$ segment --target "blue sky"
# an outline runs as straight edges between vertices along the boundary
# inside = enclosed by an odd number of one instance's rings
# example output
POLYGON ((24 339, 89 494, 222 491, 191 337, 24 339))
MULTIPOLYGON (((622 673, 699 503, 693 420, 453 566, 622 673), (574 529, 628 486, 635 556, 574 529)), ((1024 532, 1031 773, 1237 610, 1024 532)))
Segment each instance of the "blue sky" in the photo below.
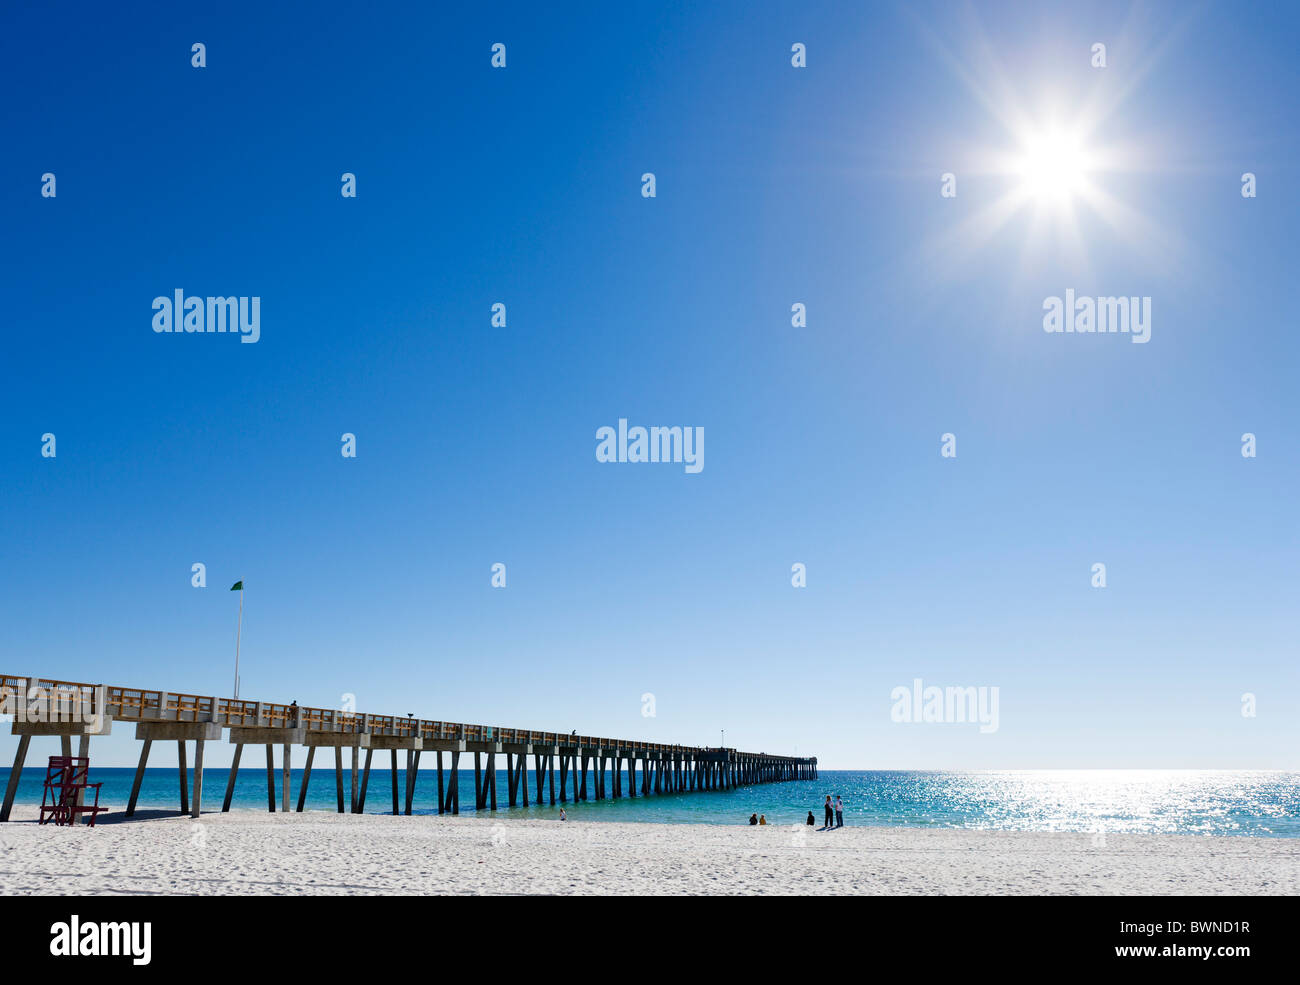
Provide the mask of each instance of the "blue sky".
MULTIPOLYGON (((359 710, 683 742, 818 755, 826 768, 1294 767, 1296 742, 1297 344, 1295 332, 1297 12, 1226 5, 754 5, 496 6, 490 11, 318 8, 311 17, 237 3, 202 12, 62 6, 5 12, 2 292, 8 323, 0 404, 0 671, 227 696, 231 692, 238 578, 247 584, 242 650, 243 696, 330 706, 355 693, 359 710), (996 228, 980 217, 1020 181, 982 163, 1018 145, 1008 114, 1079 128, 1088 149, 1123 146, 1125 167, 1090 175, 1110 207, 1026 205, 996 228), (151 301, 175 291, 261 297, 261 341, 153 333, 151 301), (1065 292, 1152 297, 1152 340, 1043 333, 1042 301, 1065 292), (892 723, 890 691, 919 677, 927 684, 1000 688, 1000 729, 892 723), (595 430, 618 421, 705 428, 706 468, 596 462, 595 430), (190 67, 192 43, 207 44, 207 68, 190 67), (490 587, 492 563, 507 564, 507 588, 490 587), (341 173, 357 175, 357 198, 340 196, 341 173), (208 588, 190 586, 192 563, 207 565, 208 588), (1258 457, 1241 457, 1242 433, 1257 434, 1258 457), (343 432, 357 435, 357 458, 339 455, 343 432), (807 68, 790 66, 792 43, 807 45, 807 68), (492 303, 507 304, 507 327, 490 326, 492 303), (940 196, 941 173, 956 174, 957 197, 940 196), (792 303, 807 304, 808 326, 791 327, 792 303), (507 68, 488 64, 496 41, 507 44, 507 68), (1245 171, 1257 174, 1258 198, 1240 195, 1245 171), (1107 44, 1106 68, 1089 65, 1093 43, 1107 44), (43 433, 57 435, 57 458, 40 456, 43 433), (40 196, 42 173, 56 174, 57 197, 40 196), (1091 587, 1093 563, 1107 565, 1107 588, 1091 587), (807 588, 791 587, 794 562, 807 565, 807 588), (946 432, 957 435, 957 458, 939 456, 946 432), (1257 695, 1258 717, 1241 716, 1244 692, 1257 695), (641 196, 642 173, 656 174, 657 197, 641 196)), ((96 761, 132 764, 131 729, 120 726, 96 761)))

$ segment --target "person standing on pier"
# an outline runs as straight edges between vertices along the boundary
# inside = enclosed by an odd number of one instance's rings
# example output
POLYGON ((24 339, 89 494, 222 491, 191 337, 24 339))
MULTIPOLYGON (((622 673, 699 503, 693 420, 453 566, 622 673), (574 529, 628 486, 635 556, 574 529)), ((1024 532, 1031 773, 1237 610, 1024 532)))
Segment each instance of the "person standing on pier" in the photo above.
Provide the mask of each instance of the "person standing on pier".
POLYGON ((824 826, 822 830, 830 830, 833 826, 833 808, 830 795, 826 795, 824 807, 824 826))
POLYGON ((835 809, 836 827, 843 827, 843 803, 841 797, 836 794, 835 803, 835 809))

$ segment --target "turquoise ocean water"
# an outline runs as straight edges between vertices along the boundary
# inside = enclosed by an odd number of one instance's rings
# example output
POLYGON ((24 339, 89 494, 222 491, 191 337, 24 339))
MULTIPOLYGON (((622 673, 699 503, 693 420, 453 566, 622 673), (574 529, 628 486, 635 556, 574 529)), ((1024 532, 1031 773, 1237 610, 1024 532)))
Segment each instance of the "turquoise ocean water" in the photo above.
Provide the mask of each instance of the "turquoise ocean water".
MULTIPOLYGON (((770 824, 802 822, 811 808, 819 826, 825 794, 840 795, 846 804, 846 824, 1043 831, 1176 833, 1300 838, 1300 772, 1144 771, 962 771, 827 771, 818 780, 746 786, 726 793, 689 793, 573 803, 566 804, 571 819, 679 823, 746 823, 750 813, 765 813, 770 824)), ((175 769, 147 769, 140 799, 140 809, 178 809, 178 777, 175 769)), ((124 810, 135 770, 128 768, 94 768, 91 779, 103 783, 100 802, 116 811, 124 810)), ((249 766, 240 770, 232 807, 267 809, 266 770, 249 766)), ((336 810, 333 766, 313 769, 306 809, 336 810)), ((366 804, 366 813, 392 813, 391 774, 387 768, 372 770, 366 804)), ((508 809, 506 775, 498 772, 498 817, 555 817, 560 804, 508 809)), ((220 810, 228 772, 213 767, 204 772, 204 812, 220 810)), ((436 813, 436 771, 420 770, 414 804, 416 813, 436 813)), ((44 771, 27 768, 20 783, 18 803, 36 805, 41 799, 44 771)), ((460 771, 461 815, 474 814, 473 770, 460 771)), ((302 771, 292 771, 292 800, 295 807, 302 771)), ((529 772, 530 800, 536 796, 535 776, 529 772)), ((399 770, 399 789, 404 791, 405 773, 399 770)), ((7 782, 9 769, 2 769, 0 783, 7 782)), ((350 776, 345 770, 345 797, 350 776)))

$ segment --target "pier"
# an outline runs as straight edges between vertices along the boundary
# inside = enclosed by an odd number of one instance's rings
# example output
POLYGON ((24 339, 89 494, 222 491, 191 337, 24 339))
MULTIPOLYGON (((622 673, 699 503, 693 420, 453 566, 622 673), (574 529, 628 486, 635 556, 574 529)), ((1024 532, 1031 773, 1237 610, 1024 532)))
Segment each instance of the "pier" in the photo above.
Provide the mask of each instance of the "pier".
POLYGON ((534 757, 536 803, 719 791, 746 785, 817 778, 817 759, 744 752, 733 748, 678 745, 383 715, 347 713, 328 709, 0 674, 0 712, 13 715, 12 733, 20 738, 0 811, 0 822, 8 821, 32 738, 59 738, 63 755, 71 755, 72 738, 78 738, 78 756, 88 756, 91 737, 109 735, 113 724, 133 724, 142 749, 125 815, 133 816, 153 742, 177 742, 179 755, 178 800, 180 811, 198 817, 202 808, 204 744, 225 739, 236 746, 221 810, 229 810, 244 746, 265 746, 268 811, 291 811, 290 751, 295 744, 308 750, 295 810, 303 811, 317 749, 332 749, 338 812, 364 813, 375 752, 388 752, 393 813, 411 814, 422 755, 436 755, 437 813, 459 814, 461 757, 473 755, 475 809, 498 809, 497 766, 503 763, 507 780, 504 799, 508 806, 529 806, 527 758, 534 757), (193 794, 190 798, 187 741, 194 746, 193 794), (277 799, 275 753, 280 751, 280 791, 277 799), (399 784, 399 759, 405 758, 405 785, 399 784), (344 750, 351 759, 345 771, 344 750))

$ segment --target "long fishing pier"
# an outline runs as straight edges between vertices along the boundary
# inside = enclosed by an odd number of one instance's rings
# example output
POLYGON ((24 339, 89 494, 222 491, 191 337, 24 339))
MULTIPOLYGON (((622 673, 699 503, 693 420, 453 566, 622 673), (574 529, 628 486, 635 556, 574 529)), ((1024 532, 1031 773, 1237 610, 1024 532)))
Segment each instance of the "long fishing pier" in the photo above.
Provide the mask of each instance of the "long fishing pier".
POLYGON ((422 753, 437 755, 437 813, 459 814, 459 757, 473 753, 476 809, 497 810, 497 755, 505 755, 508 806, 529 806, 527 756, 535 757, 536 802, 554 804, 558 802, 596 800, 640 795, 724 791, 743 785, 817 778, 817 759, 742 752, 732 748, 677 745, 392 716, 348 713, 328 709, 0 674, 0 711, 13 716, 12 733, 20 738, 0 813, 0 822, 8 821, 32 737, 58 737, 63 756, 70 756, 73 736, 79 738, 78 756, 88 757, 90 737, 108 735, 114 722, 133 723, 142 746, 126 814, 133 815, 153 742, 176 741, 179 749, 179 811, 198 817, 202 808, 204 743, 221 740, 224 729, 235 750, 222 808, 228 812, 244 746, 265 746, 268 810, 276 811, 275 747, 281 747, 281 811, 291 811, 290 750, 296 744, 308 748, 296 810, 303 811, 316 749, 333 749, 338 812, 345 813, 344 749, 351 749, 348 811, 363 813, 374 751, 390 751, 393 813, 411 814, 422 753), (194 742, 193 799, 189 797, 186 742, 194 742), (399 798, 398 753, 405 753, 405 788, 399 798), (444 775, 444 753, 449 754, 448 771, 444 775))

